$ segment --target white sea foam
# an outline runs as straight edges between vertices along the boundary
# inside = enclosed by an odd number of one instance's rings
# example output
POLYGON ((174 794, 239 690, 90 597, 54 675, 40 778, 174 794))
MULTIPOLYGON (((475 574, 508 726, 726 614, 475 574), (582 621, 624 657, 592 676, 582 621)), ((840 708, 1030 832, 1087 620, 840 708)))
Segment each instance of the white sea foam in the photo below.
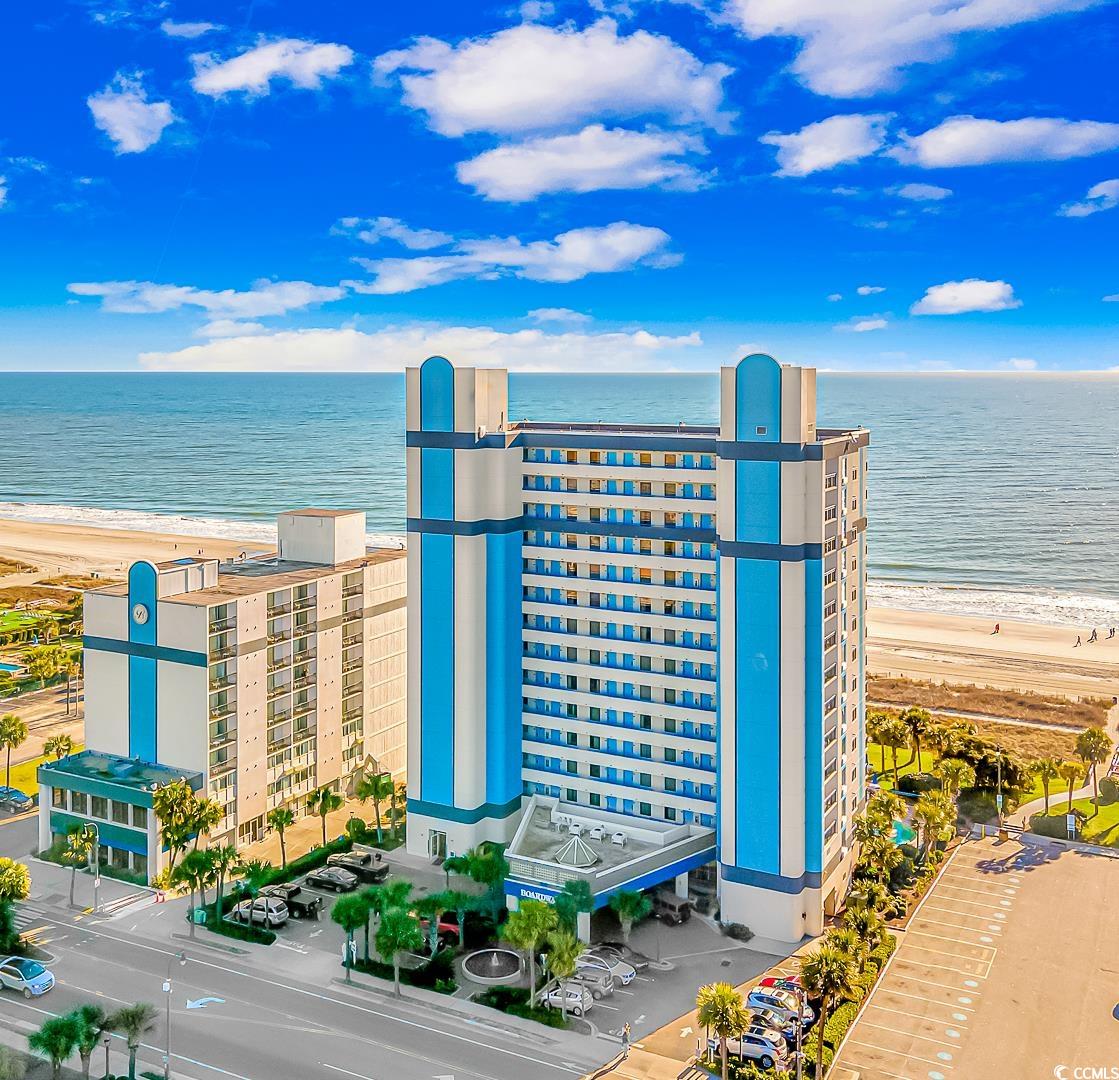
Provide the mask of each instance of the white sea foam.
POLYGON ((1119 600, 1105 597, 1062 593, 1042 588, 1013 590, 984 587, 935 584, 907 584, 870 581, 867 588, 868 604, 876 606, 950 614, 1009 619, 1082 628, 1119 625, 1119 600))
MULTIPOLYGON (((119 510, 52 504, 0 502, 0 517, 31 522, 145 532, 153 532, 212 539, 225 539, 274 546, 276 542, 276 525, 270 522, 165 514, 136 510, 119 510)), ((380 533, 366 533, 366 543, 372 547, 403 547, 405 536, 380 533)))

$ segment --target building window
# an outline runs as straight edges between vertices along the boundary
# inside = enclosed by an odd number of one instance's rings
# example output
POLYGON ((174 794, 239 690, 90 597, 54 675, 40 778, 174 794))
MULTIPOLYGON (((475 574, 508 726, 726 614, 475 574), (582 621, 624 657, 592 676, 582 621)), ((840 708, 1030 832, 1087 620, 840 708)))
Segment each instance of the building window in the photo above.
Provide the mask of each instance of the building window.
POLYGON ((651 496, 651 483, 647 482, 641 482, 639 486, 639 494, 642 496, 651 496))
POLYGON ((664 807, 664 818, 668 821, 675 821, 677 817, 677 813, 675 807, 664 807))
POLYGON ((565 534, 565 544, 567 548, 577 548, 577 537, 573 534, 565 534))
POLYGON ((601 766, 596 764, 591 764, 589 767, 589 774, 591 778, 601 778, 601 766))
POLYGON ((640 744, 639 749, 640 758, 651 759, 652 756, 650 744, 640 744))
POLYGON ((664 750, 664 761, 670 763, 674 763, 677 759, 677 750, 674 748, 666 747, 664 750))
POLYGON ((651 512, 647 511, 640 511, 639 518, 640 524, 644 526, 650 526, 652 521, 651 512))
POLYGON ((135 853, 132 856, 132 867, 134 872, 146 878, 148 871, 148 860, 146 855, 135 853))
POLYGON ((589 547, 593 550, 601 550, 602 544, 602 537, 597 535, 592 535, 589 539, 589 547))
POLYGON ((673 541, 666 541, 664 544, 664 554, 667 556, 675 556, 676 552, 676 543, 673 541))
POLYGON ((576 577, 578 574, 578 567, 576 562, 566 562, 566 574, 570 577, 576 577))
POLYGON ((128 824, 129 814, 129 804, 116 800, 112 800, 112 819, 115 823, 124 824, 128 824))
POLYGON ((645 539, 641 539, 639 542, 639 550, 640 554, 647 555, 652 553, 652 544, 651 540, 645 539))
POLYGON ((651 816, 651 804, 647 802, 639 802, 639 813, 643 816, 651 816))
POLYGON ((566 621, 566 629, 568 633, 574 634, 578 632, 578 620, 569 618, 566 621))
POLYGON ((578 734, 573 732, 568 732, 566 735, 566 741, 568 746, 578 746, 578 734))
POLYGON ((74 791, 71 794, 71 810, 75 813, 84 815, 87 811, 87 797, 85 793, 74 791))
POLYGON ((652 463, 650 453, 639 453, 639 464, 642 466, 650 466, 652 463))
POLYGON ((601 519, 601 510, 597 507, 591 507, 589 513, 590 522, 599 522, 601 519))
POLYGON ((565 794, 566 801, 571 802, 577 802, 577 789, 567 788, 565 794))
POLYGON ((668 527, 675 527, 678 523, 678 519, 679 515, 673 512, 673 513, 666 512, 664 516, 664 524, 668 527))
POLYGON ((641 714, 639 718, 639 725, 642 730, 651 730, 652 724, 652 717, 648 714, 641 714))
POLYGON ((651 779, 651 774, 647 773, 639 773, 639 784, 643 787, 651 787, 652 780, 651 779))
POLYGON ((566 453, 566 462, 569 464, 576 464, 578 460, 578 456, 577 451, 568 450, 566 453))
POLYGON ((91 796, 91 808, 90 812, 92 817, 104 819, 108 817, 108 809, 107 805, 108 801, 105 797, 91 796))
POLYGON ((578 690, 578 680, 576 676, 568 675, 566 678, 566 685, 568 690, 578 690))
POLYGON ((601 794, 593 792, 589 794, 589 802, 591 806, 596 808, 601 806, 601 794))
POLYGON ((599 679, 595 678, 588 679, 590 692, 595 693, 599 693, 601 684, 599 679))
POLYGON ((566 760, 566 772, 570 774, 577 775, 578 773, 578 765, 576 761, 572 760, 566 760))
POLYGON ((601 738, 598 736, 589 736, 589 746, 591 750, 599 750, 601 747, 601 738))
POLYGON ((664 488, 664 493, 666 497, 675 497, 677 494, 677 485, 674 483, 665 483, 664 488))
POLYGON ((664 700, 665 704, 676 704, 676 690, 669 688, 664 690, 664 700))
POLYGON ((673 718, 665 718, 664 723, 664 732, 671 734, 677 732, 677 721, 673 718))
POLYGON ((598 707, 591 707, 589 710, 589 717, 591 721, 597 722, 601 720, 601 709, 598 707))
POLYGON ((677 463, 677 456, 674 454, 665 454, 664 459, 665 467, 675 467, 677 463))
POLYGON ((639 659, 639 668, 643 671, 651 671, 651 658, 648 656, 641 656, 639 659))
POLYGON ((596 465, 601 464, 601 451, 590 451, 590 463, 596 465))
POLYGON ((147 809, 142 806, 132 806, 132 825, 137 828, 147 829, 147 809))
POLYGON ((52 789, 52 807, 60 809, 66 809, 66 789, 56 787, 52 789))
POLYGON ((673 777, 665 777, 664 782, 664 790, 667 792, 675 792, 677 789, 677 780, 673 777))

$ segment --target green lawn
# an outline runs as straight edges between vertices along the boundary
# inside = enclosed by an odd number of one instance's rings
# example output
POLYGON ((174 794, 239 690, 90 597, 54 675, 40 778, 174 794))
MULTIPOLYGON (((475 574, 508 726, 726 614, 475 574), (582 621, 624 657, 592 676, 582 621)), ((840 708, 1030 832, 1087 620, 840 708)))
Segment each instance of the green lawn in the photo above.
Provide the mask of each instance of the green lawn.
MULTIPOLYGON (((47 757, 43 756, 17 764, 13 763, 11 770, 11 781, 10 786, 33 796, 38 790, 36 775, 37 768, 47 757)), ((0 754, 0 783, 3 783, 4 771, 4 757, 0 754)), ((80 743, 76 743, 72 753, 78 753, 84 746, 80 743)))
MULTIPOLYGON (((880 774, 879 783, 882 789, 893 790, 892 751, 880 744, 867 742, 867 754, 871 771, 880 774)), ((916 757, 909 748, 898 749, 898 773, 899 777, 918 771, 916 757)), ((937 759, 937 754, 933 749, 923 747, 921 757, 925 772, 929 772, 937 759)))
MULTIPOLYGON (((1102 805, 1097 808, 1091 798, 1073 800, 1073 807, 1089 815, 1083 826, 1081 837, 1085 841, 1106 846, 1119 847, 1119 802, 1102 805)), ((1067 812, 1067 795, 1054 798, 1051 792, 1049 817, 1063 817, 1067 812)))

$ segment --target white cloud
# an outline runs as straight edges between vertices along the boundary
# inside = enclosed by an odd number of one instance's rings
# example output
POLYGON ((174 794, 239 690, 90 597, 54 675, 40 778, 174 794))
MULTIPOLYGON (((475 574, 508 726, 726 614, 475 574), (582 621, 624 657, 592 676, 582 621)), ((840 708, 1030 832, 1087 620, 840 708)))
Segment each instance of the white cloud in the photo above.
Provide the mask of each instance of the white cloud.
POLYGON ((846 332, 861 333, 884 329, 889 325, 887 317, 880 315, 874 315, 867 317, 855 317, 847 322, 835 325, 834 329, 846 332))
POLYGON ((112 139, 117 154, 142 152, 158 142, 165 128, 176 119, 169 103, 162 101, 149 101, 139 74, 129 75, 119 72, 106 87, 86 99, 96 126, 112 139))
POLYGON ((538 323, 576 323, 583 324, 591 322, 592 318, 590 315, 567 308, 558 307, 540 308, 531 310, 527 313, 526 317, 538 323))
POLYGON ((1014 371, 1033 371, 1038 369, 1038 363, 1035 359, 1029 358, 1011 358, 1004 362, 1005 367, 1014 371))
POLYGON ((519 13, 525 21, 539 21, 550 18, 554 14, 555 5, 547 0, 526 0, 519 6, 519 13))
POLYGON ((119 313, 140 314, 161 313, 187 307, 200 308, 216 318, 243 319, 279 315, 315 304, 336 300, 345 295, 345 289, 339 286, 319 286, 303 281, 273 281, 262 279, 253 283, 251 289, 244 291, 231 290, 211 291, 193 287, 133 281, 79 282, 69 284, 66 289, 74 295, 100 298, 102 310, 119 313))
POLYGON ((902 134, 902 143, 890 152, 897 160, 927 168, 952 167, 1007 162, 1033 162, 1047 160, 1060 160, 1093 155, 1119 147, 1119 124, 1082 120, 1037 117, 1006 121, 989 120, 963 115, 950 118, 921 135, 902 134))
POLYGON ((361 258, 354 260, 374 276, 373 282, 345 282, 358 293, 397 294, 467 278, 489 280, 510 276, 531 280, 562 283, 578 280, 592 273, 616 272, 643 265, 661 268, 679 263, 679 258, 664 251, 670 238, 663 230, 619 221, 606 226, 573 229, 551 239, 526 243, 516 237, 459 240, 451 254, 374 260, 361 258))
POLYGON ((931 63, 949 57, 959 36, 1031 22, 1057 13, 1079 11, 1098 5, 1104 0, 859 0, 844 5, 831 0, 729 0, 726 15, 751 39, 772 36, 800 38, 800 48, 790 70, 814 92, 834 97, 864 97, 899 86, 903 69, 917 63, 931 63))
POLYGON ((417 39, 410 47, 382 54, 374 63, 377 78, 399 74, 405 104, 428 115, 431 128, 447 136, 460 136, 471 131, 509 135, 552 130, 596 120, 661 117, 678 124, 703 124, 725 130, 730 116, 722 111, 722 82, 732 70, 720 63, 705 64, 667 37, 642 30, 621 37, 613 20, 603 18, 584 30, 525 23, 486 37, 467 39, 455 46, 431 37, 417 39))
POLYGON ((337 77, 341 70, 353 63, 354 53, 348 46, 295 39, 282 39, 264 42, 237 56, 224 60, 213 54, 196 54, 191 57, 196 72, 191 84, 197 92, 216 97, 240 90, 251 96, 268 95, 273 79, 286 79, 298 88, 318 90, 324 79, 337 77))
POLYGON ((700 138, 679 132, 635 131, 595 124, 577 133, 533 138, 522 143, 500 146, 456 166, 458 179, 492 201, 526 202, 546 193, 563 192, 583 193, 609 189, 636 189, 656 186, 676 190, 696 190, 706 178, 691 165, 675 159, 706 151, 700 138))
POLYGON ((886 291, 885 287, 880 286, 862 285, 856 289, 859 296, 867 296, 877 294, 886 291))
POLYGON ((830 302, 837 302, 842 300, 843 298, 842 294, 838 293, 832 293, 827 296, 827 300, 830 302))
POLYGON ((221 25, 209 22, 178 22, 168 19, 159 24, 161 31, 166 35, 173 38, 190 39, 195 39, 213 31, 224 29, 221 25))
POLYGON ((923 298, 911 306, 910 313, 917 315, 948 315, 975 312, 996 312, 1020 307, 1022 302, 1015 298, 1012 286, 1004 281, 989 281, 973 278, 961 281, 945 283, 928 288, 923 298))
POLYGON ((0 176, 0 208, 4 205, 7 200, 8 195, 7 180, 6 176, 0 176))
POLYGON ((953 193, 951 189, 930 184, 922 183, 908 183, 892 189, 892 193, 901 198, 913 201, 921 201, 932 202, 941 201, 950 197, 953 193))
POLYGON ((599 371, 671 368, 677 354, 703 345, 699 333, 676 337, 659 336, 645 331, 592 334, 573 331, 551 334, 535 328, 506 333, 486 327, 453 327, 417 325, 365 332, 354 329, 312 329, 280 332, 268 335, 225 338, 171 352, 147 352, 138 357, 142 366, 158 370, 309 370, 396 371, 419 364, 429 355, 443 355, 462 365, 505 366, 519 370, 556 371, 599 371))
POLYGON ((205 324, 195 331, 196 336, 211 338, 224 338, 259 334, 267 332, 267 328, 264 324, 253 321, 241 321, 230 319, 218 319, 205 324))
POLYGON ((411 250, 428 250, 450 244, 454 238, 450 234, 426 228, 412 228, 399 219, 385 216, 370 219, 353 217, 341 218, 331 231, 337 234, 351 235, 368 244, 375 244, 385 240, 391 240, 411 250))
POLYGON ((878 152, 885 140, 885 125, 889 118, 886 114, 853 114, 833 116, 806 126, 797 132, 785 134, 773 132, 761 137, 761 142, 778 147, 777 160, 780 167, 777 176, 802 176, 858 160, 878 152))
POLYGON ((1069 217, 1084 217, 1098 212, 1112 209, 1119 205, 1119 178, 1100 182, 1089 189, 1083 201, 1066 204, 1057 212, 1062 216, 1069 217))
POLYGON ((1102 298, 1104 302, 1119 302, 1119 294, 1114 294, 1108 295, 1102 298))

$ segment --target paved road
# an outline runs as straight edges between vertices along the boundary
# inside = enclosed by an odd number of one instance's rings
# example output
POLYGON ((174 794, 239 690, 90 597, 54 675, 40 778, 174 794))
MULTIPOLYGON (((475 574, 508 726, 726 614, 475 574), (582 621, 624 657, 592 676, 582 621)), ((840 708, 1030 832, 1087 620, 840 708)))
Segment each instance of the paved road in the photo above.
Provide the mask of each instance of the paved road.
MULTIPOLYGON (((32 864, 33 898, 20 908, 19 921, 55 958, 50 965, 59 983, 48 996, 28 1002, 10 993, 0 994, 0 1024, 16 1019, 35 1023, 94 998, 108 1009, 137 1000, 156 1004, 161 1014, 140 1055, 148 1067, 160 1065, 165 1035, 163 979, 176 950, 188 952, 187 965, 172 964, 172 1062, 175 1074, 195 1080, 304 1080, 321 1077, 356 1080, 431 1080, 453 1076, 457 1080, 562 1080, 580 1075, 609 1056, 613 1046, 594 1039, 546 1029, 520 1031, 495 1013, 493 1022, 339 985, 340 963, 332 953, 315 951, 300 955, 249 945, 240 956, 222 950, 187 941, 181 904, 155 905, 147 895, 109 920, 66 909, 68 875, 64 869, 32 864), (219 997, 203 1008, 187 1009, 187 1001, 219 997)), ((25 853, 33 820, 13 821, 0 828, 0 853, 25 853)), ((89 892, 89 880, 79 877, 78 894, 83 901, 89 892)))

